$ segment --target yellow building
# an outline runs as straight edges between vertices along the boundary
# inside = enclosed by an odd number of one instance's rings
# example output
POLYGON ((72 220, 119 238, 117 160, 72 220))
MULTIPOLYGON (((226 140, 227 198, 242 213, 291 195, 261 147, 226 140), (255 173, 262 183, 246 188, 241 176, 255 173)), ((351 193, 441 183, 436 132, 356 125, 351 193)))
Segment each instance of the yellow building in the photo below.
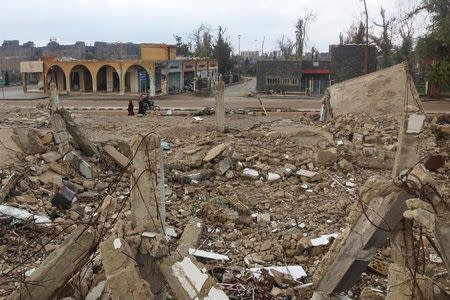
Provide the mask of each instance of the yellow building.
POLYGON ((22 62, 21 71, 25 92, 27 88, 27 74, 42 70, 43 90, 47 92, 51 82, 56 83, 59 92, 76 93, 94 93, 98 92, 128 94, 147 93, 153 96, 158 93, 164 94, 169 92, 183 89, 186 71, 189 78, 206 77, 212 80, 216 80, 218 75, 218 65, 216 60, 206 59, 181 59, 176 57, 176 46, 163 44, 140 44, 140 59, 127 60, 74 60, 66 58, 44 57, 38 62, 22 62), (189 70, 183 69, 184 61, 188 61, 193 68, 189 70))

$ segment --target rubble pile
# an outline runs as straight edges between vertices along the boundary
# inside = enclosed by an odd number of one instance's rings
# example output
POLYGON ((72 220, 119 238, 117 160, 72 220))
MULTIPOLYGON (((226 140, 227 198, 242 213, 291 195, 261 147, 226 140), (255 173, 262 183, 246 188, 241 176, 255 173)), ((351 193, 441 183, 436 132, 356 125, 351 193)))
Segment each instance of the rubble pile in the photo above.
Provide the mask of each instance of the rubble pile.
MULTIPOLYGON (((236 123, 247 117, 240 127, 231 127, 223 134, 208 130, 192 130, 212 120, 208 116, 185 131, 173 130, 184 117, 172 117, 171 131, 161 143, 163 163, 158 170, 164 172, 165 233, 135 227, 131 200, 136 167, 128 165, 135 155, 129 140, 123 141, 111 124, 104 125, 111 135, 99 137, 94 147, 97 154, 87 155, 71 140, 71 151, 62 154, 60 135, 65 130, 56 132, 50 116, 43 108, 26 117, 19 111, 12 117, 1 119, 2 126, 13 129, 7 132, 18 148, 14 152, 18 158, 1 170, 0 211, 0 271, 0 296, 6 296, 19 288, 24 279, 30 277, 46 258, 83 226, 104 223, 100 247, 94 247, 87 263, 70 279, 58 298, 106 299, 129 288, 122 282, 133 282, 135 297, 152 297, 145 276, 139 276, 139 266, 120 253, 138 257, 136 246, 161 262, 159 269, 166 279, 172 276, 180 278, 194 269, 208 287, 209 299, 224 299, 223 290, 229 298, 262 299, 302 299, 310 297, 313 291, 312 279, 323 263, 325 255, 346 232, 353 214, 359 210, 360 190, 373 175, 390 178, 398 141, 399 124, 395 119, 357 114, 343 114, 324 124, 319 122, 317 114, 275 117, 231 116, 236 123), (188 234, 198 234, 197 244, 185 242, 188 234), (108 286, 113 282, 120 282, 112 288, 108 286), (170 264, 170 271, 163 267, 170 264)), ((387 244, 380 247, 375 261, 354 286, 344 292, 351 299, 365 294, 375 298, 386 295, 387 281, 383 266, 392 261, 391 246, 387 244)), ((432 172, 440 185, 444 198, 449 196, 448 140, 436 137, 432 130, 439 120, 429 120, 430 125, 421 133, 419 152, 422 158, 429 154, 441 154, 445 162, 432 172)), ((431 246, 425 241, 431 255, 427 258, 437 279, 448 287, 448 275, 443 274, 445 267, 431 246)), ((80 126, 88 135, 95 130, 81 121, 80 126)), ((204 292, 193 289, 193 295, 204 292)))

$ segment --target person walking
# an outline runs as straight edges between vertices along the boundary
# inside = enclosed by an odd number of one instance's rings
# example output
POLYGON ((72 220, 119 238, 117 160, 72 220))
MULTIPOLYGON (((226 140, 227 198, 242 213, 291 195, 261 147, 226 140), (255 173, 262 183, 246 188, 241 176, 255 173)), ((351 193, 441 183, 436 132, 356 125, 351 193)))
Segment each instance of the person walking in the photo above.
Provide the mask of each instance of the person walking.
POLYGON ((128 109, 128 115, 130 116, 134 115, 134 106, 132 100, 129 100, 128 109))

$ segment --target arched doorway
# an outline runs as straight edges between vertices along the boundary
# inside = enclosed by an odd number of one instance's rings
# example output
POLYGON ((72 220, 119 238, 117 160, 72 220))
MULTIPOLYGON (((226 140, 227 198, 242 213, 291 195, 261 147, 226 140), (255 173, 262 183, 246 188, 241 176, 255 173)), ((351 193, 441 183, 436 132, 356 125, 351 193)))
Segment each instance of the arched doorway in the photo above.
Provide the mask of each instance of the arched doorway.
POLYGON ((138 65, 132 65, 126 70, 125 77, 125 92, 136 93, 149 93, 150 89, 150 80, 148 72, 142 66, 138 65))
POLYGON ((120 89, 120 85, 119 76, 117 70, 113 67, 109 65, 103 65, 98 71, 96 77, 97 75, 97 91, 102 92, 118 92, 120 89))
POLYGON ((75 65, 70 72, 70 79, 71 91, 90 92, 94 91, 93 90, 92 81, 92 77, 91 73, 87 67, 83 65, 75 65))
POLYGON ((46 78, 47 89, 49 89, 50 85, 50 83, 55 83, 58 91, 63 91, 67 90, 65 74, 62 68, 56 65, 50 67, 47 71, 46 78))

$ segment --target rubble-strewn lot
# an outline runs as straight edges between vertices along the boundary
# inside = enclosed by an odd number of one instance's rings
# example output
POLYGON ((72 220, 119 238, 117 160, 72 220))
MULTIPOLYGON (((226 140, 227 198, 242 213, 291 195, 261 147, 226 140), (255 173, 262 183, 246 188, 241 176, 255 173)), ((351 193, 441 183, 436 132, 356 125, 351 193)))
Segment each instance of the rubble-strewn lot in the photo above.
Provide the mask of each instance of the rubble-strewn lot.
MULTIPOLYGON (((31 222, 30 216, 19 218, 0 213, 0 297, 8 295, 17 288, 61 242, 79 225, 88 223, 100 211, 99 206, 106 195, 111 195, 117 203, 115 212, 107 213, 105 238, 122 223, 123 239, 133 244, 130 211, 130 177, 103 151, 103 145, 111 145, 129 159, 132 155, 130 144, 136 134, 156 133, 165 141, 164 154, 166 223, 174 228, 168 246, 173 251, 187 223, 195 217, 204 221, 205 227, 198 249, 228 256, 229 260, 198 258, 231 299, 302 299, 312 296, 312 287, 308 285, 333 241, 349 224, 347 216, 358 207, 358 191, 372 174, 390 178, 397 144, 398 123, 388 118, 377 118, 360 115, 346 115, 324 124, 318 122, 318 114, 273 113, 268 116, 232 114, 227 116, 228 133, 219 134, 215 131, 214 116, 202 116, 203 121, 195 122, 191 116, 151 115, 147 117, 129 117, 118 111, 76 112, 73 118, 99 150, 101 156, 81 157, 89 167, 68 161, 59 154, 47 111, 43 106, 32 110, 0 108, 0 150, 2 187, 17 172, 19 179, 0 205, 18 208, 33 214, 49 218, 51 222, 31 222), (264 272, 258 281, 249 268, 301 266, 307 276, 290 276, 273 270, 271 277, 264 272), (73 187, 77 201, 69 201, 66 193, 60 198, 54 196, 61 192, 61 187, 73 187)), ((89 262, 56 297, 84 298, 89 292, 91 299, 109 298, 108 289, 105 285, 105 272, 99 251, 94 251, 89 262)), ((440 124, 448 124, 448 120, 429 117, 426 128, 420 136, 420 156, 442 153, 448 161, 433 173, 447 200, 450 190, 448 153, 450 142, 440 124)), ((373 288, 372 293, 386 295, 386 277, 369 269, 346 295, 356 299, 365 287, 373 288)), ((426 272, 449 291, 450 280, 444 266, 428 242, 424 241, 429 256, 425 258, 430 263, 426 272)), ((388 243, 377 255, 380 263, 392 261, 390 247, 388 243)))

